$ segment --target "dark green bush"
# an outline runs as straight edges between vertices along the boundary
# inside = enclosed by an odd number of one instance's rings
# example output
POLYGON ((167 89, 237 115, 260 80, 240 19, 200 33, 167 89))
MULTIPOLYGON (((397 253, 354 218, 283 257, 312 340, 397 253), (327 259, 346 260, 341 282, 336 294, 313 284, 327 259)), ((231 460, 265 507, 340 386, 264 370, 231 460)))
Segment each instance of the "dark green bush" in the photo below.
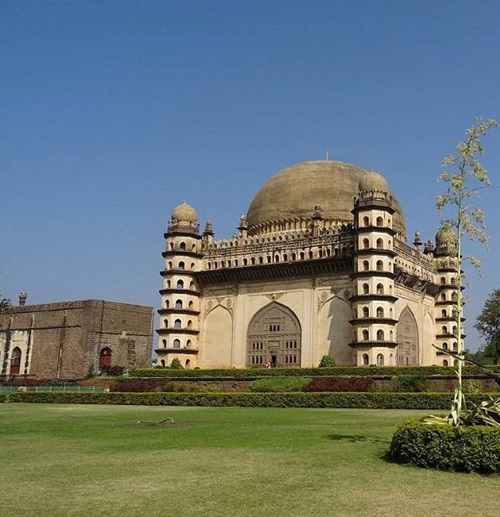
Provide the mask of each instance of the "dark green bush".
POLYGON ((397 377, 397 391, 406 392, 425 392, 428 387, 428 382, 426 374, 412 374, 410 375, 401 375, 397 377))
POLYGON ((251 392, 298 392, 307 384, 312 380, 306 377, 271 377, 269 378, 264 378, 255 380, 250 382, 248 387, 251 392))
MULTIPOLYGON (((452 395, 448 393, 318 393, 315 392, 283 393, 171 393, 164 392, 144 393, 129 393, 111 392, 107 393, 77 392, 18 392, 8 395, 8 402, 99 404, 161 405, 184 406, 208 406, 215 407, 232 406, 255 407, 287 407, 338 408, 405 409, 447 410, 450 406, 452 399, 452 395)), ((482 398, 475 397, 478 401, 482 398)))
POLYGON ((183 367, 179 359, 178 358, 174 358, 171 363, 170 366, 171 369, 183 369, 183 367))
POLYGON ((335 367, 336 365, 335 359, 333 357, 326 355, 324 355, 321 360, 319 364, 319 368, 331 367, 335 367))
POLYGON ((373 377, 315 377, 306 385, 302 389, 302 391, 309 392, 365 392, 369 390, 373 382, 373 377))
MULTIPOLYGON (((191 369, 177 370, 169 368, 141 369, 130 370, 129 375, 135 377, 179 377, 202 378, 241 378, 239 379, 274 376, 293 376, 304 377, 327 376, 389 376, 412 375, 436 375, 455 376, 455 371, 453 367, 434 366, 418 367, 373 367, 338 366, 327 368, 256 368, 234 369, 230 368, 224 369, 191 369)), ((463 371, 464 375, 477 375, 482 373, 477 367, 465 367, 463 371)), ((487 367, 493 371, 500 373, 500 365, 487 367)))
POLYGON ((399 425, 392 439, 389 450, 389 458, 399 463, 410 463, 418 467, 433 468, 463 472, 476 472, 484 474, 500 473, 500 428, 479 426, 461 427, 456 427, 448 425, 429 425, 420 421, 410 420, 399 425))
POLYGON ((3 403, 7 401, 7 396, 3 394, 0 394, 0 403, 3 403))

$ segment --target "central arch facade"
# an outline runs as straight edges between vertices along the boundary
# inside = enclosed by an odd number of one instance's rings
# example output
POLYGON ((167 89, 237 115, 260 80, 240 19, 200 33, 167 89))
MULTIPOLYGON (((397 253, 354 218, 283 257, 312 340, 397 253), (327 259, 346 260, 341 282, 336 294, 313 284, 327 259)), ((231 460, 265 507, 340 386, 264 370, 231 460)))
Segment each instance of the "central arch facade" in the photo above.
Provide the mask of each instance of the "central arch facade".
POLYGON ((296 315, 287 307, 276 302, 272 302, 257 312, 252 319, 249 325, 247 335, 247 351, 246 366, 249 367, 269 364, 273 367, 301 367, 301 325, 296 315))
POLYGON ((401 313, 397 327, 398 344, 397 349, 397 365, 400 366, 419 365, 419 351, 418 344, 419 340, 418 331, 418 327, 416 319, 412 311, 407 306, 401 313))

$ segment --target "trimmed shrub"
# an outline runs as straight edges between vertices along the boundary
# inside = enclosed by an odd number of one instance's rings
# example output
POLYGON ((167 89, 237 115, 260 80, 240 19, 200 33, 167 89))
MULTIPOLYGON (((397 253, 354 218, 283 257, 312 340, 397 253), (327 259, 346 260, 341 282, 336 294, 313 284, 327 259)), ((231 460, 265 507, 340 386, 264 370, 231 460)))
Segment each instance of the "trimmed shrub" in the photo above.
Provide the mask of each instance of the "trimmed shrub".
POLYGON ((274 377, 270 378, 257 379, 249 383, 248 387, 251 392, 264 392, 268 393, 275 392, 296 392, 301 390, 304 386, 310 382, 311 378, 297 377, 274 377))
MULTIPOLYGON (((133 377, 179 377, 202 378, 221 378, 228 377, 238 379, 275 376, 293 376, 304 377, 327 376, 333 377, 338 376, 378 376, 423 375, 429 376, 436 375, 455 376, 455 371, 453 367, 434 366, 418 367, 393 367, 387 366, 373 367, 337 366, 329 368, 254 368, 236 369, 232 368, 222 369, 191 369, 177 370, 169 368, 141 369, 130 370, 129 375, 133 377)), ((463 371, 464 375, 479 375, 483 373, 476 367, 465 367, 463 371)), ((500 372, 500 365, 488 367, 492 371, 500 372)))
POLYGON ((7 395, 3 394, 0 394, 0 403, 2 403, 6 402, 8 398, 7 395))
POLYGON ((428 386, 428 382, 426 374, 414 374, 410 375, 401 375, 397 377, 397 391, 406 392, 423 392, 427 390, 428 386))
POLYGON ((331 367, 335 367, 336 365, 335 359, 333 357, 326 355, 324 355, 321 360, 319 364, 319 368, 331 367))
POLYGON ((171 369, 183 369, 183 367, 179 359, 178 358, 174 358, 171 363, 170 366, 171 369))
POLYGON ((315 377, 306 385, 301 390, 305 392, 364 392, 369 391, 374 379, 370 377, 315 377))
MULTIPOLYGON (((150 393, 136 393, 102 392, 98 393, 78 392, 18 392, 8 395, 8 401, 13 402, 77 404, 160 405, 183 406, 198 406, 219 407, 230 406, 253 407, 297 407, 320 408, 358 408, 381 409, 412 409, 447 410, 450 406, 453 395, 446 393, 319 393, 314 392, 284 393, 169 393, 162 392, 150 393)), ((473 397, 479 401, 482 397, 473 397)))
POLYGON ((410 420, 399 425, 392 439, 389 450, 389 459, 399 463, 410 463, 419 467, 432 468, 462 472, 475 472, 485 474, 500 473, 500 428, 480 426, 471 426, 429 425, 420 421, 410 420))

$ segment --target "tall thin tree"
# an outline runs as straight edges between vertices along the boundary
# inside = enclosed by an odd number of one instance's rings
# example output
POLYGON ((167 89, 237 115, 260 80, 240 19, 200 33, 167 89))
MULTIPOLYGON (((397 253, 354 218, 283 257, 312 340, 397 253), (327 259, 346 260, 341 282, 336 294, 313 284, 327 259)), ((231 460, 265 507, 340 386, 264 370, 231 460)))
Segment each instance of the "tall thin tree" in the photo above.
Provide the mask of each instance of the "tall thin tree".
POLYGON ((487 134, 489 129, 498 125, 497 120, 477 117, 474 122, 466 131, 466 138, 456 146, 456 153, 448 155, 442 162, 444 170, 439 176, 437 180, 448 185, 445 192, 436 196, 436 207, 441 216, 445 210, 452 215, 443 221, 456 233, 456 244, 457 284, 458 290, 456 300, 457 352, 458 359, 457 372, 458 382, 453 413, 453 420, 455 424, 459 423, 464 399, 463 393, 462 370, 465 355, 462 334, 463 299, 462 290, 464 282, 464 274, 462 270, 463 259, 467 261, 480 272, 481 265, 479 260, 471 255, 462 256, 464 237, 486 244, 487 236, 485 229, 485 216, 483 211, 471 201, 479 199, 481 190, 490 187, 490 181, 487 171, 479 161, 479 157, 484 155, 484 149, 482 143, 482 137, 487 134))

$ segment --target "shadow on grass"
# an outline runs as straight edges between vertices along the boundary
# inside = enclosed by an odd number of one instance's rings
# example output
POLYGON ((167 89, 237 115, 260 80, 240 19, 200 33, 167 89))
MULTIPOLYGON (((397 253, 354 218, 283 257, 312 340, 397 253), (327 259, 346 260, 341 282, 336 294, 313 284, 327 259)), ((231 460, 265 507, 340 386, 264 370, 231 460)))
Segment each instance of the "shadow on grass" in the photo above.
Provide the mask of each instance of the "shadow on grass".
POLYGON ((387 439, 379 438, 368 435, 361 435, 345 434, 347 435, 339 434, 331 434, 326 436, 326 438, 333 441, 347 441, 351 443, 360 443, 358 442, 381 444, 388 444, 389 442, 387 439))

